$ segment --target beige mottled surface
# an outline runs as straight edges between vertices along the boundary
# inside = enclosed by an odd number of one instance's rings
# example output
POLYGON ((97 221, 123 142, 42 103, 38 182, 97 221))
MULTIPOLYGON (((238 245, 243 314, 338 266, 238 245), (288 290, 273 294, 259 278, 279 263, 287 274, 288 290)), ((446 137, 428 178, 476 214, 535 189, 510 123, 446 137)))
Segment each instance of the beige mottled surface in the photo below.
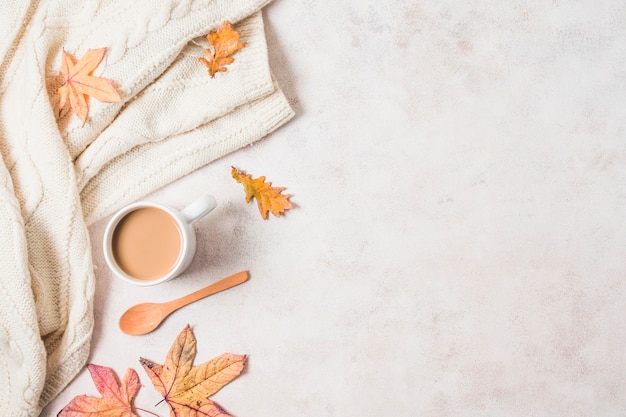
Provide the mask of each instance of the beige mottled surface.
MULTIPOLYGON (((220 202, 216 211, 198 223, 198 256, 184 276, 155 288, 140 289, 113 279, 101 254, 102 221, 91 229, 97 272, 96 326, 91 361, 114 368, 121 376, 129 366, 137 369, 143 385, 135 405, 168 415, 167 406, 152 407, 160 400, 137 361, 139 355, 161 363, 177 333, 189 322, 198 338, 198 363, 224 352, 249 354, 248 372, 213 397, 236 417, 405 416, 613 416, 626 414, 626 319, 626 113, 626 4, 622 1, 433 2, 399 1, 322 2, 277 0, 265 9, 272 67, 298 115, 294 120, 255 146, 242 149, 154 194, 152 198, 181 208, 198 194, 210 190, 220 202), (140 337, 125 336, 116 328, 119 315, 132 304, 180 296, 243 268, 251 271, 250 282, 175 312, 155 333, 140 337), (229 177, 232 164, 288 188, 297 207, 284 218, 262 221, 255 207, 244 204, 242 187, 229 177)), ((85 371, 42 414, 53 417, 75 394, 97 394, 85 371)))

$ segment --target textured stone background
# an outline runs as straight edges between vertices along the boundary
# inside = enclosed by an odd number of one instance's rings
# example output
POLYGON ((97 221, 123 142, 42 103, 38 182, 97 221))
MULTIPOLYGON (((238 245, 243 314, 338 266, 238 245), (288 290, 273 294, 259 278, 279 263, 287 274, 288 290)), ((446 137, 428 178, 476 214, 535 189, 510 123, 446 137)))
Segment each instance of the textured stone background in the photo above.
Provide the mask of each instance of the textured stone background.
MULTIPOLYGON (((137 369, 144 385, 135 404, 168 416, 167 406, 151 407, 160 400, 137 361, 139 355, 161 363, 176 335, 189 322, 198 338, 197 364, 225 351, 249 354, 248 372, 213 397, 236 417, 403 416, 613 416, 626 414, 626 319, 626 225, 626 2, 614 0, 576 1, 386 1, 333 2, 277 0, 265 9, 272 68, 298 115, 289 124, 257 144, 234 153, 152 195, 153 199, 182 207, 199 193, 210 191, 219 199, 219 209, 198 223, 198 257, 184 276, 164 285, 141 290, 114 280, 103 263, 100 243, 104 222, 91 228, 98 278, 95 333, 91 362, 113 367, 121 376, 129 366, 137 369), (119 315, 132 304, 176 298, 240 269, 251 270, 250 282, 174 313, 155 333, 142 337, 126 337, 116 328, 119 315), (244 204, 242 188, 229 177, 232 164, 287 188, 297 208, 283 218, 262 221, 255 207, 244 204)), ((85 371, 42 413, 53 417, 75 394, 97 394, 85 371)))

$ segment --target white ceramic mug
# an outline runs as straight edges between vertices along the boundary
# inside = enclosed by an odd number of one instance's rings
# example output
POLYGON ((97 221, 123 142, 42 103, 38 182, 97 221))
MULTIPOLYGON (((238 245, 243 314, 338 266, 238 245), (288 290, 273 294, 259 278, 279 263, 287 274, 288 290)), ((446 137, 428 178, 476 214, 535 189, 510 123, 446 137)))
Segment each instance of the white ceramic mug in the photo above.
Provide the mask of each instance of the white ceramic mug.
MULTIPOLYGON (((181 274, 190 264, 193 259, 196 249, 196 235, 192 224, 216 208, 216 200, 211 195, 203 195, 181 211, 166 205, 147 201, 136 202, 123 208, 113 215, 106 227, 104 235, 103 247, 105 260, 112 272, 118 277, 127 282, 141 286, 148 286, 164 282, 181 274), (132 264, 134 255, 140 254, 149 260, 161 262, 163 258, 159 252, 159 246, 154 254, 149 253, 150 244, 158 244, 160 239, 168 239, 167 243, 178 238, 178 249, 176 254, 176 242, 172 243, 175 249, 165 257, 171 257, 171 265, 167 270, 159 271, 158 275, 146 277, 124 264, 124 256, 132 264), (149 215, 154 219, 163 219, 163 225, 141 229, 136 220, 131 224, 131 219, 149 215), (120 248, 124 245, 128 250, 126 254, 120 254, 120 248), (169 234, 164 235, 160 232, 167 229, 169 234)), ((158 223, 151 223, 151 227, 158 223)))

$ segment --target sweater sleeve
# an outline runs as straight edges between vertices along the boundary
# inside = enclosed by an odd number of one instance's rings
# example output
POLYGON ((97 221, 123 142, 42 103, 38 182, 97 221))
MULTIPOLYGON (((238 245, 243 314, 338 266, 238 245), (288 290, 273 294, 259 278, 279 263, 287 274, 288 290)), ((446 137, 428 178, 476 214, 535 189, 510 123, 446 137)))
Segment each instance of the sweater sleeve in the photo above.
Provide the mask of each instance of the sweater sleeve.
POLYGON ((80 189, 110 161, 137 146, 162 141, 172 136, 187 132, 220 117, 245 103, 252 101, 267 95, 274 90, 269 68, 261 13, 258 12, 235 25, 241 36, 240 40, 247 46, 234 54, 235 59, 226 72, 218 74, 212 79, 198 59, 203 56, 204 37, 200 37, 186 45, 168 69, 152 83, 130 100, 114 121, 76 158, 76 166, 80 189))

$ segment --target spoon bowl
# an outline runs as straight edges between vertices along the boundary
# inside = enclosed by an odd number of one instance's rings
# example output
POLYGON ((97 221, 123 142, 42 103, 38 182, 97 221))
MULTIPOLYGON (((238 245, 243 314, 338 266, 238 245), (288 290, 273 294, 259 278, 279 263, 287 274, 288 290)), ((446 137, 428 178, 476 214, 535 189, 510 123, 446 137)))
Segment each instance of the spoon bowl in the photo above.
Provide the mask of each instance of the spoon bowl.
POLYGON ((137 335, 146 334, 156 329, 159 325, 172 311, 168 311, 165 307, 165 304, 151 303, 141 303, 143 304, 138 304, 126 310, 120 318, 119 325, 121 330, 126 334, 137 335))
POLYGON ((119 327, 125 334, 132 335, 141 335, 149 333, 158 327, 163 320, 170 314, 176 310, 186 305, 216 293, 240 284, 248 280, 248 271, 242 271, 237 273, 181 298, 163 303, 142 303, 131 307, 122 314, 119 321, 119 327))

